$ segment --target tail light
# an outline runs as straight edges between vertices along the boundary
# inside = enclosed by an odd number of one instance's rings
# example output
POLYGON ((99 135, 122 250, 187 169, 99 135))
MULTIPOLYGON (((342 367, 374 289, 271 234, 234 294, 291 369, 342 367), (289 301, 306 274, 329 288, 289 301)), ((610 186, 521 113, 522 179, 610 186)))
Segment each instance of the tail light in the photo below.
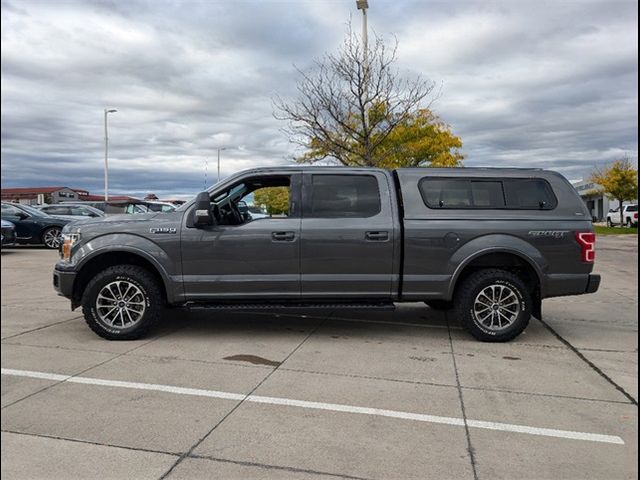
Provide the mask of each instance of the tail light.
POLYGON ((634 213, 634 219, 636 219, 637 221, 638 217, 638 213, 634 213))
POLYGON ((596 234, 592 232, 576 232, 575 237, 577 241, 581 247, 581 258, 583 262, 588 263, 593 263, 595 259, 595 248, 596 234))

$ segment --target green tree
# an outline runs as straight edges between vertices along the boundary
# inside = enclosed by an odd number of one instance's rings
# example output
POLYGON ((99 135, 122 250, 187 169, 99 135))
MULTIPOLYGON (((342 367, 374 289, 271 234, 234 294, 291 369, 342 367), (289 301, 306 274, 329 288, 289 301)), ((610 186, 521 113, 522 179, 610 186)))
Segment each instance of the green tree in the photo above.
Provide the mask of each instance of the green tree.
POLYGON ((372 47, 365 52, 359 38, 350 30, 338 54, 326 54, 310 71, 297 70, 301 76, 298 85, 298 98, 287 102, 278 97, 274 99, 275 117, 287 122, 286 130, 291 141, 306 148, 307 152, 296 159, 300 162, 311 163, 326 158, 332 158, 346 166, 373 166, 387 168, 407 166, 459 166, 463 156, 460 152, 462 141, 431 109, 434 85, 420 76, 403 77, 395 69, 397 42, 389 50, 380 37, 376 37, 372 47))
POLYGON ((269 214, 272 215, 287 214, 289 207, 289 191, 288 187, 266 187, 256 190, 254 193, 254 203, 257 205, 265 205, 269 214))
POLYGON ((620 214, 621 226, 624 223, 622 207, 624 201, 637 199, 638 195, 638 172, 627 157, 615 161, 614 163, 601 169, 598 169, 591 174, 590 181, 599 185, 599 191, 604 193, 608 198, 618 200, 620 207, 620 214))

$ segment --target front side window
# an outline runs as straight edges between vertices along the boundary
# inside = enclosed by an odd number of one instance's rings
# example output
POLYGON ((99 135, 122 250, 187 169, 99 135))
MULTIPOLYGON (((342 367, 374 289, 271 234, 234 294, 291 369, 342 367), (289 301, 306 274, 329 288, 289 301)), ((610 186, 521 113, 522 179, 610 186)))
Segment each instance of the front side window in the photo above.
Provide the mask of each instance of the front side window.
POLYGON ((290 217, 294 212, 291 193, 292 183, 290 176, 259 176, 243 179, 242 183, 232 187, 227 191, 216 193, 212 200, 213 213, 219 225, 240 225, 267 218, 276 219, 290 217))
POLYGON ((377 179, 370 175, 329 175, 319 174, 312 176, 312 188, 309 209, 305 214, 306 217, 325 218, 367 218, 377 215, 381 210, 381 202, 377 179))

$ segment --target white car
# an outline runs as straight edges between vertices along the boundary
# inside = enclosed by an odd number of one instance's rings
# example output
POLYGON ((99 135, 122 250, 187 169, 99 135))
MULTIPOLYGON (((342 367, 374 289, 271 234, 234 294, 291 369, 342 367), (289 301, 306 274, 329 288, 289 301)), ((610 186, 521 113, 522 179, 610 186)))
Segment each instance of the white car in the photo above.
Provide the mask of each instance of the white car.
MULTIPOLYGON (((623 205, 622 207, 623 211, 622 215, 623 225, 626 225, 628 227, 638 227, 638 204, 633 204, 631 205, 623 205)), ((607 226, 611 227, 616 225, 620 225, 620 206, 614 210, 609 210, 606 221, 607 222, 607 226)))

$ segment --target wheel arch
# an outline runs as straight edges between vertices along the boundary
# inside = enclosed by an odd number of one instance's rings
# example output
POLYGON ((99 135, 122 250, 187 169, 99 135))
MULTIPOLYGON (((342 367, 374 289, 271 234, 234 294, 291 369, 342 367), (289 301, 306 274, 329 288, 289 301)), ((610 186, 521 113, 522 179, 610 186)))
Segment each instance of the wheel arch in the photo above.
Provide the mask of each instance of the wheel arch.
POLYGON ((466 257, 463 261, 459 263, 451 279, 448 291, 448 298, 453 299, 456 290, 464 279, 474 272, 481 269, 494 268, 504 269, 518 274, 529 287, 536 306, 534 314, 541 315, 541 299, 544 295, 544 274, 541 266, 531 255, 521 250, 507 247, 490 247, 478 251, 466 257))
POLYGON ((78 274, 74 282, 72 298, 72 308, 75 308, 81 304, 82 296, 87 285, 91 278, 97 273, 112 266, 119 265, 136 265, 144 268, 156 278, 165 302, 171 302, 173 299, 170 293, 170 285, 168 276, 164 269, 155 259, 144 252, 136 249, 120 249, 118 250, 112 250, 98 251, 89 257, 83 259, 78 268, 78 274))

